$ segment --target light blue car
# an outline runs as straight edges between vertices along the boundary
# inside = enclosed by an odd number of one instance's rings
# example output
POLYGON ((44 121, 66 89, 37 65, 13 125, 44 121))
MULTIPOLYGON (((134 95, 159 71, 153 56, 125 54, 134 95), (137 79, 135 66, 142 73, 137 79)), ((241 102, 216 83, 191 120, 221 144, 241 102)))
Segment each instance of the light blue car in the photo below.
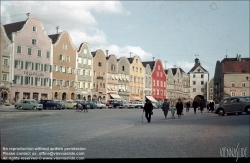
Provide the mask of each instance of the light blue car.
POLYGON ((22 100, 15 105, 15 108, 18 109, 23 110, 21 109, 34 110, 42 110, 43 108, 43 104, 39 104, 36 100, 32 99, 24 99, 22 100))

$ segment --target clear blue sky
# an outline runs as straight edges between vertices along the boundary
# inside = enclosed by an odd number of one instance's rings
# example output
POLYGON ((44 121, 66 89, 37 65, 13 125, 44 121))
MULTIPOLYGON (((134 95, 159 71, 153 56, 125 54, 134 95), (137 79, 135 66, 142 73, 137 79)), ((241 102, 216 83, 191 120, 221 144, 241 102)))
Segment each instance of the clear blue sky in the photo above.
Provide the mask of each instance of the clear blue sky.
POLYGON ((201 64, 209 73, 212 79, 217 60, 221 61, 226 56, 235 58, 238 53, 242 58, 249 57, 249 1, 99 1, 53 1, 55 2, 47 1, 1 1, 1 23, 6 24, 24 20, 27 18, 26 13, 30 13, 30 17, 36 17, 43 23, 47 34, 56 34, 56 26, 59 26, 59 32, 66 31, 70 34, 76 48, 83 42, 88 42, 92 51, 100 48, 104 50, 109 50, 109 54, 114 54, 118 57, 125 56, 130 57, 129 53, 133 51, 132 56, 139 55, 143 61, 147 61, 155 59, 161 59, 166 67, 180 66, 187 74, 194 65, 194 58, 199 58, 201 64))

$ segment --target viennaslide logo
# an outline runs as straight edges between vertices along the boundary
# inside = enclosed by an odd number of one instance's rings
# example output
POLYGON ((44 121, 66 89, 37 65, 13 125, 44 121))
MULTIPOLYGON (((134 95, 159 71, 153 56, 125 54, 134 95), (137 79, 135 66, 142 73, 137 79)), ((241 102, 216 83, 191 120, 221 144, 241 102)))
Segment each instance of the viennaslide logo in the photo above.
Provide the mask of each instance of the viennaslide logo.
POLYGON ((238 145, 235 147, 226 147, 220 148, 220 153, 221 157, 227 157, 225 158, 234 157, 236 158, 236 163, 239 157, 240 158, 247 158, 247 147, 243 148, 239 148, 239 142, 238 145))

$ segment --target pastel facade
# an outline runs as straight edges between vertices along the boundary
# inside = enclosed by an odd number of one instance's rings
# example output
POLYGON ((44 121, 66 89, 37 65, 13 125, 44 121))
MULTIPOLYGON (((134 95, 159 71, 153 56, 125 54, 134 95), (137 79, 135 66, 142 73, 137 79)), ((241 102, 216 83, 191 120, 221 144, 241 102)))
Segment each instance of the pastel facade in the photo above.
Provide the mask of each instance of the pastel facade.
POLYGON ((51 97, 52 95, 52 99, 63 100, 75 99, 76 98, 75 91, 76 85, 77 87, 76 80, 76 50, 73 44, 70 36, 69 33, 64 31, 59 34, 49 35, 52 41, 53 45, 53 67, 52 80, 53 78, 51 97))
POLYGON ((13 84, 11 90, 11 99, 15 98, 16 102, 20 101, 22 99, 38 99, 44 98, 51 99, 51 91, 52 87, 51 83, 52 73, 52 62, 53 52, 51 39, 47 35, 45 31, 44 27, 41 21, 35 18, 30 18, 25 21, 4 25, 5 30, 8 36, 13 43, 13 65, 12 76, 13 84))
POLYGON ((93 57, 93 79, 92 100, 105 101, 107 100, 107 88, 106 90, 107 84, 107 63, 104 51, 100 49, 99 49, 94 52, 91 52, 91 53, 93 57))
POLYGON ((119 89, 118 84, 119 79, 118 72, 118 65, 117 60, 115 55, 108 55, 110 56, 106 56, 107 66, 107 81, 106 79, 107 85, 107 100, 114 99, 119 99, 121 98, 118 94, 119 89))
POLYGON ((122 57, 118 59, 117 58, 118 68, 118 94, 121 98, 122 99, 127 100, 125 101, 129 101, 130 91, 129 93, 130 87, 129 88, 130 74, 130 64, 127 58, 126 57, 122 57))
POLYGON ((142 101, 144 98, 144 92, 145 78, 144 80, 145 73, 145 69, 141 61, 140 57, 136 55, 137 56, 131 57, 133 58, 128 58, 128 60, 130 64, 130 99, 128 100, 132 101, 136 101, 137 100, 142 101))
POLYGON ((0 98, 2 98, 10 102, 10 101, 12 102, 11 96, 10 92, 12 84, 12 78, 13 54, 13 47, 12 42, 8 37, 2 24, 0 26, 1 48, 0 46, 0 85, 0 98))
POLYGON ((86 101, 90 101, 92 98, 92 91, 91 93, 93 86, 93 57, 91 53, 90 48, 88 43, 82 43, 78 51, 77 66, 77 88, 76 92, 77 96, 77 99, 81 99, 86 101))
POLYGON ((175 89, 174 85, 175 87, 174 76, 171 68, 170 68, 166 70, 164 70, 167 75, 167 84, 166 88, 167 96, 168 99, 171 103, 172 104, 176 103, 175 102, 175 91, 174 87, 175 89))

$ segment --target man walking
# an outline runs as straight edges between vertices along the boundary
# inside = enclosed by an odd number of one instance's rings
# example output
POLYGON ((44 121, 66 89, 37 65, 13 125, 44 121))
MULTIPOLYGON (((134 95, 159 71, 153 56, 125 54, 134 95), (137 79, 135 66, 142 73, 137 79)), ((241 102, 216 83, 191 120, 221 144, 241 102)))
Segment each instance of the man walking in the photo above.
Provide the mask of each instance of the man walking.
POLYGON ((145 112, 145 116, 149 124, 151 121, 151 115, 153 110, 153 106, 151 102, 149 101, 151 100, 146 99, 146 102, 143 108, 143 112, 145 112))
POLYGON ((192 105, 194 109, 194 114, 196 114, 196 110, 198 106, 198 103, 195 99, 193 102, 193 105, 192 105))

